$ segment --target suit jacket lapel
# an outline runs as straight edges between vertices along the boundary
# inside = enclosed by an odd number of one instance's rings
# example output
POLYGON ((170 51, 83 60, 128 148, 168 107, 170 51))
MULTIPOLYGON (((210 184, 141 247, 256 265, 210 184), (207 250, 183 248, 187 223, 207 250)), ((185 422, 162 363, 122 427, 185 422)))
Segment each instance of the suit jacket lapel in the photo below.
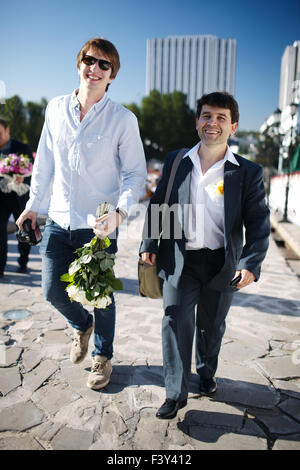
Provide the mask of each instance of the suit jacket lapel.
POLYGON ((224 168, 224 214, 225 236, 225 247, 226 247, 231 231, 234 220, 236 215, 236 211, 240 197, 242 183, 241 172, 241 167, 234 164, 226 160, 224 168))
POLYGON ((185 207, 190 204, 190 193, 191 177, 193 166, 191 159, 187 156, 180 163, 176 177, 176 184, 178 187, 178 202, 181 208, 181 226, 184 227, 184 222, 185 214, 184 216, 185 207))

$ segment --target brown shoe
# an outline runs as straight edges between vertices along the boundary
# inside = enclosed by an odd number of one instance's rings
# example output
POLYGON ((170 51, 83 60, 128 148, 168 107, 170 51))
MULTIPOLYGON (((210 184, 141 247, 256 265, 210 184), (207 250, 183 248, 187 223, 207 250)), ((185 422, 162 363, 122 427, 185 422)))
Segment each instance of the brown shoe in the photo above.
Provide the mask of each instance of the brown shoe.
POLYGON ((98 355, 93 357, 93 362, 90 375, 89 375, 87 385, 90 389, 98 390, 105 387, 109 382, 112 371, 111 361, 104 356, 100 356, 98 355))
POLYGON ((88 330, 84 332, 76 329, 73 329, 74 333, 73 342, 70 354, 70 360, 75 364, 82 362, 86 355, 88 350, 88 345, 91 334, 94 326, 92 325, 88 330))

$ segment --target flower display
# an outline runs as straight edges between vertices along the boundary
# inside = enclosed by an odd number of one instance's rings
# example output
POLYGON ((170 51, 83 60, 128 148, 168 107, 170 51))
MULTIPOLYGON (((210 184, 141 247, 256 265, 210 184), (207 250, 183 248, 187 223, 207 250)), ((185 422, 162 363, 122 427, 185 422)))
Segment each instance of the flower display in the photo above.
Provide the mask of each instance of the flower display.
POLYGON ((33 164, 28 156, 24 155, 8 154, 10 155, 0 155, 0 175, 3 179, 0 184, 0 188, 2 192, 7 193, 14 191, 20 196, 26 193, 29 189, 29 185, 24 183, 23 182, 23 178, 32 174, 33 164))
MULTIPOLYGON (((75 251, 79 257, 71 263, 67 272, 60 277, 61 281, 68 282, 66 290, 71 301, 76 301, 84 305, 88 305, 98 308, 106 308, 111 302, 111 298, 110 294, 115 290, 122 290, 123 286, 121 281, 115 277, 113 268, 115 261, 115 255, 106 251, 111 243, 108 237, 99 239, 96 235, 91 241, 75 251)), ((102 203, 98 209, 98 216, 105 215, 109 206, 107 203, 102 203)))
POLYGON ((23 154, 18 156, 15 154, 10 154, 6 156, 1 154, 0 158, 0 176, 7 175, 11 176, 15 175, 24 176, 28 176, 32 174, 33 165, 31 162, 29 157, 23 154))

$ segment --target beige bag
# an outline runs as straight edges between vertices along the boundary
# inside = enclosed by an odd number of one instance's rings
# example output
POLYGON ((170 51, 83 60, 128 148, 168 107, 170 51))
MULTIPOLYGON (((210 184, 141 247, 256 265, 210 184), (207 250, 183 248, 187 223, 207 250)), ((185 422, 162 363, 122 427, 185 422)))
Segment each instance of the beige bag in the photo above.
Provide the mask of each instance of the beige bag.
POLYGON ((156 263, 152 265, 145 263, 139 258, 138 268, 139 292, 141 296, 156 299, 162 297, 162 288, 163 280, 157 276, 157 268, 156 263))
MULTIPOLYGON (((143 262, 140 257, 138 264, 138 270, 139 292, 141 296, 156 299, 162 297, 162 289, 163 281, 157 274, 157 267, 156 263, 152 265, 143 262)), ((182 157, 189 149, 181 149, 178 153, 174 161, 168 183, 164 204, 168 204, 170 195, 174 180, 176 172, 182 157)))

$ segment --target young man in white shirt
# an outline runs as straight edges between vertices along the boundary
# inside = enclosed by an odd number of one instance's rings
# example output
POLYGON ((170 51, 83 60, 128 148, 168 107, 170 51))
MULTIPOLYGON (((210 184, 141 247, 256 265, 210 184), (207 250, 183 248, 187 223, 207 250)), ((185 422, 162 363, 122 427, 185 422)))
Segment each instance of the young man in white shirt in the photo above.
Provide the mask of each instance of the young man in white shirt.
POLYGON ((217 386, 215 375, 221 343, 225 330, 225 319, 231 304, 234 291, 248 285, 259 278, 261 265, 267 250, 270 230, 269 211, 266 205, 262 168, 258 165, 232 153, 227 144, 229 138, 236 131, 239 117, 238 104, 232 96, 224 92, 215 92, 204 96, 198 101, 196 127, 201 141, 183 156, 176 173, 169 202, 173 216, 168 225, 164 218, 164 226, 168 226, 167 237, 152 234, 161 234, 161 226, 156 222, 157 206, 163 204, 170 174, 177 152, 171 153, 166 159, 161 180, 149 204, 140 252, 143 261, 152 264, 157 262, 158 275, 163 279, 163 300, 165 313, 162 324, 162 337, 166 400, 157 412, 157 418, 166 419, 175 417, 178 410, 186 405, 187 401, 193 339, 196 329, 196 369, 199 376, 199 392, 207 394, 215 393, 217 386), (246 242, 243 247, 243 226, 246 230, 246 242), (195 306, 197 314, 195 324, 195 306))
MULTIPOLYGON (((77 67, 80 80, 80 87, 69 95, 56 97, 49 102, 35 162, 31 185, 30 198, 17 223, 20 228, 25 219, 30 218, 34 229, 38 212, 44 211, 44 200, 49 201, 48 216, 41 246, 42 264, 42 285, 45 298, 59 311, 65 316, 74 330, 74 338, 70 358, 76 364, 83 360, 87 352, 90 335, 94 329, 94 348, 92 370, 87 382, 88 388, 101 389, 108 384, 112 370, 111 361, 113 354, 113 346, 115 323, 115 306, 113 295, 111 304, 105 309, 94 309, 94 317, 79 303, 71 302, 65 290, 65 285, 60 279, 76 256, 75 250, 91 240, 96 232, 107 236, 115 232, 116 228, 127 215, 132 205, 138 203, 138 197, 145 183, 146 173, 145 157, 136 118, 133 113, 109 99, 106 92, 117 74, 120 67, 119 55, 114 45, 106 39, 95 38, 90 40, 82 47, 77 56, 77 67), (107 216, 97 219, 93 231, 89 226, 87 220, 88 214, 96 215, 97 205, 104 202, 112 204, 116 209, 107 216)), ((110 251, 117 252, 116 237, 112 235, 110 251)))

